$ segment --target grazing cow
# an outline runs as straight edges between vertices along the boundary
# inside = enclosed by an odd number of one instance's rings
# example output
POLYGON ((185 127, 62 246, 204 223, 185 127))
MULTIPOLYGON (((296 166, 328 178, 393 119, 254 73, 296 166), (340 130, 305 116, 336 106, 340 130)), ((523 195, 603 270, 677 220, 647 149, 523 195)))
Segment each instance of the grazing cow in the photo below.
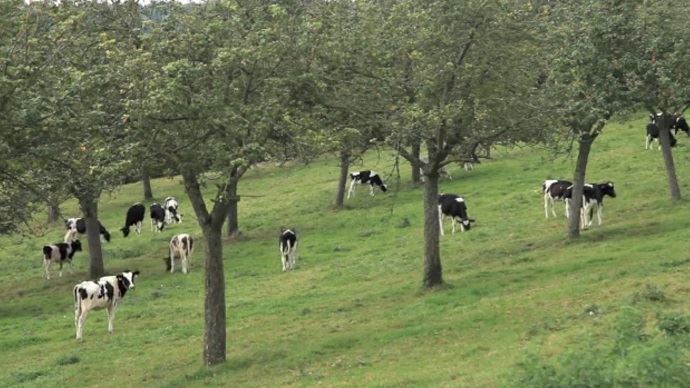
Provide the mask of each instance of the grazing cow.
POLYGON ((76 285, 73 290, 75 305, 75 315, 76 339, 81 340, 85 321, 87 315, 90 310, 107 308, 108 324, 108 330, 109 334, 113 334, 113 322, 116 309, 121 299, 123 299, 127 291, 135 288, 134 283, 135 279, 139 275, 139 271, 132 271, 126 270, 118 275, 101 277, 98 281, 84 281, 76 285))
MULTIPOLYGON (((653 148, 652 142, 657 141, 658 150, 662 148, 659 142, 659 130, 656 124, 656 117, 660 115, 660 112, 657 115, 649 114, 650 121, 646 126, 645 149, 653 148)), ((683 116, 679 115, 675 116, 669 132, 670 140, 670 146, 674 148, 677 143, 676 135, 678 130, 685 131, 690 137, 690 129, 686 121, 683 116)))
POLYGON ((50 279, 50 274, 49 270, 52 263, 56 260, 59 264, 59 275, 61 278, 63 263, 66 262, 70 264, 70 272, 72 272, 72 260, 75 253, 82 250, 82 246, 79 240, 74 240, 74 241, 52 244, 43 247, 43 262, 46 279, 50 279))
POLYGON ((134 226, 136 232, 140 235, 141 233, 142 221, 143 223, 145 212, 145 206, 140 203, 134 203, 128 210, 126 216, 125 226, 121 230, 124 237, 128 237, 130 231, 130 227, 134 226))
POLYGON ((151 229, 152 231, 156 231, 160 232, 164 229, 165 225, 166 212, 160 204, 154 202, 150 207, 151 229))
POLYGON ((450 216, 452 221, 452 234, 455 234, 455 223, 458 222, 463 232, 471 229, 471 224, 476 220, 468 218, 467 207, 464 198, 453 194, 442 194, 439 195, 438 200, 439 223, 440 227, 441 235, 444 235, 443 221, 445 216, 450 216))
POLYGON ((289 229, 281 228, 281 233, 279 237, 279 247, 281 255, 282 266, 282 270, 285 271, 294 269, 297 259, 297 235, 295 229, 289 229))
POLYGON ((385 185, 379 175, 375 171, 369 170, 364 170, 362 171, 352 172, 350 175, 351 180, 351 184, 348 192, 347 199, 349 199, 351 195, 354 195, 355 191, 355 184, 370 184, 370 195, 374 197, 374 186, 378 186, 382 192, 387 192, 387 185, 385 185))
POLYGON ((181 260, 182 272, 187 275, 188 271, 190 264, 191 255, 193 251, 193 238, 188 234, 179 234, 172 237, 169 244, 169 253, 168 257, 164 259, 166 263, 166 270, 169 270, 172 274, 175 270, 175 260, 181 260))
POLYGON ((566 201, 566 217, 569 217, 566 194, 567 188, 571 186, 572 182, 561 180, 545 180, 542 185, 542 191, 544 195, 544 200, 545 218, 549 218, 549 207, 554 217, 557 217, 555 211, 555 201, 566 201))
MULTIPOLYGON (((86 232, 86 223, 84 218, 71 218, 64 220, 67 232, 64 238, 64 242, 68 242, 77 240, 78 235, 84 235, 86 232)), ((110 243, 111 236, 110 234, 101 223, 102 222, 98 221, 99 225, 99 232, 103 240, 110 243)))
POLYGON ((181 216, 178 212, 179 205, 177 201, 174 197, 167 197, 164 201, 163 207, 165 211, 165 221, 169 226, 172 222, 174 219, 176 223, 181 223, 181 216))

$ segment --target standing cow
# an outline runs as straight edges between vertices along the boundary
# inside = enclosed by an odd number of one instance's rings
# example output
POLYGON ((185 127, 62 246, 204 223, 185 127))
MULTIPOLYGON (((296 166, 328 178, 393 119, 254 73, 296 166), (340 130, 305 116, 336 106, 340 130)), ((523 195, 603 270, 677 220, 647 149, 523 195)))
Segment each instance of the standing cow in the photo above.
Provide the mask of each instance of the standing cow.
POLYGON ((70 266, 70 271, 71 273, 73 268, 72 264, 72 260, 76 252, 82 251, 82 246, 79 240, 72 240, 74 241, 52 244, 43 247, 43 262, 46 279, 50 279, 50 274, 49 270, 52 263, 57 261, 59 264, 59 276, 62 277, 62 271, 63 263, 67 262, 70 266))
POLYGON ((117 306, 128 290, 134 289, 134 282, 140 271, 132 271, 126 270, 118 275, 101 277, 98 281, 84 281, 76 285, 73 290, 75 313, 76 339, 81 340, 85 321, 87 315, 90 310, 97 309, 107 308, 108 326, 109 335, 113 333, 113 322, 117 306))
POLYGON ((166 269, 170 271, 170 273, 174 273, 175 269, 175 260, 180 260, 182 267, 182 272, 187 275, 190 264, 191 256, 193 250, 193 246, 194 242, 192 237, 188 234, 179 234, 172 237, 169 244, 169 253, 168 257, 164 259, 166 263, 166 269))
POLYGON ((279 237, 279 248, 281 256, 282 268, 283 271, 291 270, 295 267, 297 259, 297 235, 295 229, 287 229, 281 228, 281 233, 279 237))
POLYGON ((141 233, 141 229, 145 213, 145 206, 140 203, 136 203, 129 208, 126 215, 126 219, 124 227, 121 230, 124 237, 128 236, 130 232, 130 227, 134 226, 136 233, 140 235, 141 233))

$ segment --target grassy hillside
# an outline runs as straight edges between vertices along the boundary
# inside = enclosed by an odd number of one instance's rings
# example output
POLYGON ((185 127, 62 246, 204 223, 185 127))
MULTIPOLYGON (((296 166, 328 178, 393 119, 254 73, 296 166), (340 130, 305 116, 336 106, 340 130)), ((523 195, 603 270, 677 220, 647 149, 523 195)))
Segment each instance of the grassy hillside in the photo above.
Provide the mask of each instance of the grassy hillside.
MULTIPOLYGON (((490 386, 538 384, 556 375, 583 375, 599 373, 590 366, 605 364, 606 371, 633 382, 662 381, 652 373, 687 373, 689 335, 690 211, 687 200, 671 205, 660 152, 643 150, 643 120, 610 125, 594 146, 587 181, 615 181, 618 198, 607 198, 603 226, 586 231, 578 243, 565 242, 566 223, 561 203, 557 209, 562 218, 545 220, 539 187, 543 178, 570 178, 573 161, 530 148, 494 152, 495 159, 468 173, 452 167, 453 180, 442 182, 442 191, 464 195, 476 224, 470 232, 442 237, 442 254, 446 287, 434 292, 420 292, 422 268, 422 213, 421 188, 409 186, 409 168, 404 168, 399 190, 371 198, 363 187, 342 212, 329 211, 337 179, 337 161, 326 158, 306 167, 253 169, 240 184, 240 193, 264 196, 244 198, 240 204, 240 224, 244 239, 224 245, 228 325, 228 362, 210 370, 201 366, 203 318, 203 248, 198 246, 193 256, 191 275, 165 273, 162 260, 171 234, 185 232, 201 235, 178 178, 154 180, 154 195, 180 198, 184 221, 157 235, 146 226, 142 235, 123 239, 120 231, 128 205, 141 199, 140 184, 128 185, 101 200, 101 219, 114 236, 103 248, 107 271, 141 270, 136 290, 128 294, 117 313, 114 336, 107 335, 105 311, 94 311, 87 318, 83 342, 74 341, 72 286, 86 277, 87 253, 75 256, 76 273, 45 281, 41 267, 41 245, 61 240, 64 231, 57 225, 43 236, 0 238, 0 386, 63 386, 70 383, 91 386, 151 385, 178 386, 272 386, 295 385, 353 386, 490 386), (281 225, 297 227, 301 238, 299 269, 282 274, 276 238, 281 225), (676 349, 676 361, 654 358, 670 348, 676 349)), ((682 137, 675 154, 682 192, 690 197, 690 139, 682 137)), ((364 166, 387 175, 392 166, 391 154, 367 155, 364 166)), ((77 215, 75 202, 63 205, 64 215, 77 215)))

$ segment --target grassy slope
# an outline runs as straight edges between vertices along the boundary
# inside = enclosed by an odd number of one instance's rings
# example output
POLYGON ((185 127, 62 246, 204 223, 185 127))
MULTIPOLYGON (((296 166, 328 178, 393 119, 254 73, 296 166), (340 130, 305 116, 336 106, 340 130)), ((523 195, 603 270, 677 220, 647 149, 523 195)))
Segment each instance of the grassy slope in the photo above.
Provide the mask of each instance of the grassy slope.
MULTIPOLYGON (((0 238, 0 366, 0 386, 78 384, 108 386, 125 384, 262 386, 323 384, 329 386, 376 385, 442 385, 501 386, 528 350, 554 356, 586 336, 607 340, 612 317, 644 284, 654 283, 672 299, 658 309, 689 312, 687 276, 690 271, 688 202, 670 205, 659 151, 643 151, 642 120, 613 126, 595 143, 588 176, 591 182, 614 180, 619 197, 607 200, 603 225, 586 232, 578 243, 565 243, 565 218, 544 220, 542 196, 537 192, 542 179, 571 176, 571 159, 550 160, 546 154, 529 148, 496 154, 496 161, 482 164, 471 174, 453 168, 454 180, 441 183, 443 191, 465 195, 476 226, 471 232, 442 238, 444 276, 449 286, 432 293, 421 292, 422 252, 421 190, 403 183, 399 192, 370 199, 363 188, 341 213, 326 209, 334 194, 337 172, 335 160, 324 160, 307 167, 253 169, 241 183, 240 192, 268 196, 242 199, 240 224, 246 239, 224 246, 228 313, 228 362, 218 368, 202 368, 200 361, 203 320, 203 249, 196 247, 191 275, 164 273, 162 260, 170 235, 183 231, 201 235, 178 180, 155 180, 153 194, 180 198, 185 221, 158 235, 145 228, 143 235, 123 239, 119 231, 127 206, 140 198, 140 185, 129 185, 101 201, 102 221, 114 233, 113 243, 105 245, 106 267, 112 272, 128 268, 143 271, 136 290, 127 296, 115 320, 115 335, 107 336, 105 312, 93 312, 87 320, 84 342, 75 342, 71 286, 85 278, 86 254, 76 256, 77 273, 46 281, 42 278, 40 246, 61 239, 62 229, 56 227, 40 238, 0 238), (281 273, 276 240, 279 225, 296 225, 301 237, 299 269, 291 273, 281 273), (602 313, 592 318, 583 313, 585 307, 596 303, 602 313)), ((675 156, 684 195, 690 195, 690 141, 682 137, 675 156)), ((370 154, 364 166, 390 171, 389 154, 370 154)), ((63 207, 64 214, 77 214, 75 203, 63 207)), ((408 182, 409 168, 403 168, 403 182, 408 182)))

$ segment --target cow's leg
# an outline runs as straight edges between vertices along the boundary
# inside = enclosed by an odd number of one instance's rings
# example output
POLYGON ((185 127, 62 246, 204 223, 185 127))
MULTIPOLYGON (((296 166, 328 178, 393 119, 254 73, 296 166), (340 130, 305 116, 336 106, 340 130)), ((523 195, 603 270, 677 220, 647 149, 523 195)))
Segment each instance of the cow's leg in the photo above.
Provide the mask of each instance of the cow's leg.
POLYGON ((184 247, 180 253, 180 254, 182 266, 182 272, 185 274, 189 273, 188 272, 188 265, 187 256, 184 247))
POLYGON ((354 196, 355 192, 354 192, 356 181, 353 179, 351 182, 350 187, 348 191, 347 199, 348 199, 352 196, 354 196))
POLYGON ((113 323, 115 315, 116 307, 118 307, 114 304, 110 304, 107 308, 108 326, 108 334, 112 334, 114 330, 113 323))
POLYGON ((152 232, 155 231, 155 221, 152 217, 151 222, 151 230, 152 232))
POLYGON ((59 277, 62 277, 62 270, 63 264, 62 260, 60 260, 59 265, 59 277))
POLYGON ((438 208, 439 220, 439 224, 440 232, 442 236, 444 235, 443 220, 444 217, 441 209, 441 205, 439 205, 438 208))
POLYGON ((463 232, 464 234, 465 230, 465 226, 462 221, 461 219, 459 222, 458 220, 459 226, 460 224, 461 232, 463 232))
POLYGON ((646 135, 645 138, 645 149, 648 150, 649 148, 650 139, 649 135, 646 135))
POLYGON ((603 208, 603 204, 597 204, 597 214, 598 224, 599 226, 602 225, 602 218, 603 208))
POLYGON ((50 275, 49 270, 52 261, 48 259, 44 258, 44 268, 46 279, 50 279, 50 275))
POLYGON ((69 268, 70 274, 73 274, 74 273, 73 268, 73 264, 72 260, 69 260, 69 268))
POLYGON ((374 190, 374 185, 372 184, 370 184, 370 196, 374 196, 375 195, 374 190))
POLYGON ((142 226, 142 222, 140 221, 136 223, 135 228, 136 231, 139 236, 141 233, 142 226))
POLYGON ((170 267, 171 265, 170 273, 174 273, 175 267, 175 255, 173 250, 171 248, 170 251, 170 267))
POLYGON ((544 196, 544 204, 545 218, 549 219, 548 206, 549 202, 548 201, 548 194, 545 193, 544 196))
POLYGON ((565 205, 565 212, 566 218, 570 219, 571 209, 571 204, 570 199, 566 198, 564 199, 565 205))
POLYGON ((286 271, 288 267, 288 260, 287 255, 285 252, 281 251, 281 257, 282 267, 282 271, 286 271))
POLYGON ((298 257, 297 244, 298 246, 297 240, 294 244, 292 251, 292 256, 293 254, 292 261, 292 266, 293 268, 297 265, 296 264, 298 257))
POLYGON ((456 234, 455 233, 455 226, 456 220, 454 216, 449 217, 451 218, 452 231, 452 235, 456 234))
POLYGON ((81 340, 82 338, 85 321, 88 311, 86 310, 81 310, 81 312, 77 320, 76 338, 77 340, 81 340))

